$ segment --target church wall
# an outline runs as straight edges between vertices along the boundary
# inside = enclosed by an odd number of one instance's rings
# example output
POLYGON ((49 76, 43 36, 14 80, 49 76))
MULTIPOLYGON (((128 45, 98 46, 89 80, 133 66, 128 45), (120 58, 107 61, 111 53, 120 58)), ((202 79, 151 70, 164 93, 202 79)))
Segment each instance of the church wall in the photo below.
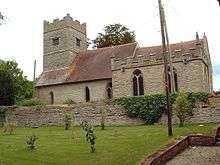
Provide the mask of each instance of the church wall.
MULTIPOLYGON (((132 76, 135 69, 138 69, 142 71, 144 82, 144 91, 145 95, 163 93, 164 91, 164 66, 162 65, 153 65, 149 66, 146 66, 125 68, 124 73, 123 70, 113 70, 112 78, 113 88, 113 95, 115 98, 127 96, 132 96, 133 94, 133 87, 132 76)), ((209 92, 209 87, 208 83, 205 83, 208 81, 205 81, 206 77, 204 72, 205 65, 202 60, 192 60, 194 61, 189 61, 186 65, 182 62, 178 62, 173 64, 174 67, 176 71, 178 78, 178 89, 181 91, 205 92, 209 92)))
POLYGON ((51 86, 39 87, 37 88, 37 92, 38 98, 39 98, 49 104, 51 103, 51 99, 50 92, 53 92, 54 96, 54 104, 63 104, 64 101, 68 98, 74 101, 75 102, 85 102, 85 87, 87 86, 90 90, 90 101, 94 101, 103 100, 107 97, 106 94, 106 87, 109 81, 110 82, 112 81, 110 80, 99 80, 95 81, 79 83, 67 84, 51 86))

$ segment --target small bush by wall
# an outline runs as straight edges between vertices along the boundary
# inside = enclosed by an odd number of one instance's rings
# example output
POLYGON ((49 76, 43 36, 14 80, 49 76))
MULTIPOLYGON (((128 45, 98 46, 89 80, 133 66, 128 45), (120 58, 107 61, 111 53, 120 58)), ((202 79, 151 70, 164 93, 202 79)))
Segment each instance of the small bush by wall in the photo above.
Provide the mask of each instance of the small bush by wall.
POLYGON ((41 106, 46 105, 45 103, 40 100, 36 98, 31 98, 33 99, 26 99, 21 101, 16 104, 19 106, 36 106, 43 105, 41 106))
POLYGON ((158 121, 158 120, 162 115, 165 109, 165 102, 166 104, 165 96, 161 94, 156 94, 158 95, 152 95, 137 97, 127 97, 121 98, 116 100, 116 103, 124 107, 129 117, 136 117, 140 118, 146 122, 148 124, 153 124, 158 121))

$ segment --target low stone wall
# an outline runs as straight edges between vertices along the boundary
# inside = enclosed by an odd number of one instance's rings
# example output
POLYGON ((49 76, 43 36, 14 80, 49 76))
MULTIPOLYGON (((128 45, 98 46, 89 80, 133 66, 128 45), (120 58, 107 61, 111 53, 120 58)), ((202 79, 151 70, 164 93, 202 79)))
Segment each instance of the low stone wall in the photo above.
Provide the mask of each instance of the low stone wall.
POLYGON ((162 165, 166 163, 166 162, 174 157, 178 154, 180 153, 190 146, 213 146, 216 144, 216 140, 215 138, 218 132, 219 129, 220 131, 220 125, 214 129, 213 130, 213 134, 212 136, 200 135, 190 135, 179 140, 175 142, 173 142, 167 145, 164 149, 160 150, 149 156, 148 156, 140 162, 140 165, 162 165))
POLYGON ((5 116, 6 121, 9 122, 16 123, 17 126, 22 127, 31 126, 54 125, 59 126, 64 124, 64 117, 66 112, 71 115, 73 119, 73 123, 76 125, 80 125, 83 120, 86 120, 93 125, 100 125, 101 118, 100 111, 104 110, 106 117, 106 125, 123 125, 142 124, 143 122, 137 119, 127 117, 123 109, 119 106, 111 104, 101 103, 88 103, 84 104, 69 106, 56 106, 34 107, 24 107, 10 108, 6 111, 5 116))
MULTIPOLYGON (((214 109, 214 107, 202 108, 196 108, 194 112, 194 115, 191 117, 187 119, 186 123, 219 123, 220 121, 220 105, 219 107, 215 107, 214 109)), ((166 124, 167 124, 167 115, 164 114, 159 121, 159 123, 166 124)), ((178 119, 174 114, 172 120, 174 124, 180 123, 178 119)))

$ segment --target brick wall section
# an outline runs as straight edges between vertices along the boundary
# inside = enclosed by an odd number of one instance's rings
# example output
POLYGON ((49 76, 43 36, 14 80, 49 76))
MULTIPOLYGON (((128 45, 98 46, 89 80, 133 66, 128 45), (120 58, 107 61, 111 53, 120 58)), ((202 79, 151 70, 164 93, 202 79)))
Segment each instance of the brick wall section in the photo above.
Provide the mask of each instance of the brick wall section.
POLYGON ((174 157, 190 146, 214 146, 215 144, 214 137, 210 136, 200 135, 191 135, 186 137, 181 140, 176 142, 175 144, 172 143, 166 146, 169 146, 165 148, 164 149, 153 154, 147 157, 140 162, 140 165, 161 165, 166 163, 166 162, 174 157))
POLYGON ((67 84, 51 86, 42 87, 38 87, 37 94, 38 98, 39 98, 48 104, 52 103, 51 102, 50 94, 51 90, 54 94, 54 103, 57 104, 63 104, 64 101, 68 98, 76 102, 85 102, 85 88, 86 86, 89 87, 90 91, 90 100, 92 101, 96 101, 103 100, 107 98, 107 94, 106 92, 107 84, 112 80, 102 80, 98 81, 95 81, 79 83, 67 84))
POLYGON ((21 127, 38 125, 36 126, 49 125, 54 125, 59 126, 64 125, 64 117, 65 113, 67 113, 71 115, 74 119, 73 123, 76 125, 80 125, 83 120, 87 120, 88 121, 93 125, 100 125, 101 116, 100 113, 103 109, 106 113, 106 125, 124 125, 143 124, 143 122, 137 119, 133 119, 126 116, 123 109, 121 107, 110 104, 102 103, 92 103, 94 104, 86 103, 88 104, 75 105, 70 107, 66 106, 47 106, 42 108, 26 107, 21 107, 13 109, 9 109, 6 113, 6 121, 14 123, 21 127))

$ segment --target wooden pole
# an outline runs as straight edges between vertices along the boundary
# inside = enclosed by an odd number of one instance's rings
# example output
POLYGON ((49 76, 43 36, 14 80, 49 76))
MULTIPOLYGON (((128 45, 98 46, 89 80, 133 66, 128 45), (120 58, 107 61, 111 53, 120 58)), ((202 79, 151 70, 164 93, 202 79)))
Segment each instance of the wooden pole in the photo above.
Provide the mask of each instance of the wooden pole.
POLYGON ((169 43, 169 39, 167 27, 165 16, 165 13, 164 8, 162 8, 163 12, 164 27, 165 31, 166 43, 167 47, 168 59, 169 68, 170 82, 169 81, 170 85, 171 90, 170 88, 170 90, 171 94, 176 93, 174 92, 178 89, 175 89, 174 73, 173 71, 172 56, 171 48, 169 43))
POLYGON ((162 5, 161 0, 158 0, 159 6, 160 20, 161 28, 162 44, 163 53, 164 61, 164 67, 165 83, 166 99, 167 103, 166 101, 166 106, 168 121, 168 136, 172 136, 173 135, 172 130, 172 123, 171 114, 170 97, 169 89, 168 72, 168 67, 167 52, 166 39, 165 35, 164 20, 165 16, 164 18, 163 8, 162 5))
POLYGON ((33 98, 36 97, 35 84, 36 86, 36 59, 34 62, 34 67, 33 80, 33 98))

